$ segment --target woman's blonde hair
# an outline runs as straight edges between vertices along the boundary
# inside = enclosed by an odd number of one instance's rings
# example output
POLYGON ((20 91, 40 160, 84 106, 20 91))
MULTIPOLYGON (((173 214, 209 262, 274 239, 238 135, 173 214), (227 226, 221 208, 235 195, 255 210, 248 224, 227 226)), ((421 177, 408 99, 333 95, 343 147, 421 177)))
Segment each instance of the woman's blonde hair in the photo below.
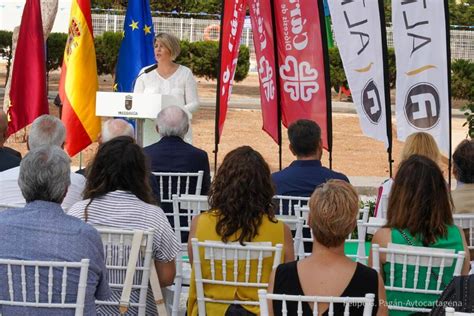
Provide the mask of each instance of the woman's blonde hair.
POLYGON ((405 142, 400 158, 400 163, 406 160, 413 155, 419 155, 424 156, 432 160, 437 163, 439 163, 441 155, 435 140, 430 134, 423 132, 417 132, 408 136, 405 142))
POLYGON ((158 41, 164 45, 170 52, 171 56, 171 59, 174 60, 179 56, 181 50, 180 47, 180 42, 178 38, 172 34, 168 33, 158 33, 155 37, 155 44, 157 40, 158 41))
POLYGON ((318 242, 326 247, 336 247, 342 245, 349 234, 354 230, 356 226, 359 208, 359 201, 357 193, 351 184, 341 180, 337 180, 333 179, 317 187, 313 193, 309 201, 310 215, 310 225, 314 237, 318 242))

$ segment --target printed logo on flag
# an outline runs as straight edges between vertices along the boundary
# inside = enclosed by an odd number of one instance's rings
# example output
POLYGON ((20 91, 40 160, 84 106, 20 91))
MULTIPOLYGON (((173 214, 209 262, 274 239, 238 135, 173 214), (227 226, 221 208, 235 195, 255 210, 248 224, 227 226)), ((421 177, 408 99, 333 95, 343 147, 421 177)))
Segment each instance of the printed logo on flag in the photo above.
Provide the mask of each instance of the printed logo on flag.
POLYGON ((272 79, 273 77, 273 69, 268 61, 265 57, 266 56, 262 56, 260 59, 259 64, 259 74, 263 87, 266 100, 269 101, 273 99, 274 97, 275 91, 275 87, 272 79))
POLYGON ((372 79, 365 85, 365 86, 362 92, 361 98, 364 112, 371 123, 376 124, 380 121, 381 116, 382 112, 380 95, 377 87, 372 79))
POLYGON ((439 94, 435 87, 428 83, 420 83, 413 86, 409 89, 405 99, 404 109, 405 115, 410 125, 418 129, 430 129, 437 125, 440 119, 440 99, 439 94))
POLYGON ((66 52, 67 52, 66 56, 69 60, 69 56, 72 54, 73 50, 79 46, 79 41, 78 37, 82 36, 81 35, 81 25, 79 21, 78 20, 77 22, 75 18, 72 18, 71 23, 69 28, 68 37, 66 45, 66 52))
POLYGON ((297 59, 293 56, 287 56, 285 60, 285 64, 280 67, 280 75, 284 83, 284 91, 289 93, 291 100, 296 101, 302 100, 303 101, 310 101, 313 95, 319 90, 319 86, 317 82, 318 75, 318 71, 307 62, 298 63, 297 59))

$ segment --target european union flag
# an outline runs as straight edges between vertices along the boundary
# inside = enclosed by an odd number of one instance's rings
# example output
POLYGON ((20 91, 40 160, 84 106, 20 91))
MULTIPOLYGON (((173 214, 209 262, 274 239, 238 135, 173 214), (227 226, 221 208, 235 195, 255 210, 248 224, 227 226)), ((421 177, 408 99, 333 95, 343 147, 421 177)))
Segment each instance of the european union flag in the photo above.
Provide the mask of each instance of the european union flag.
POLYGON ((123 32, 124 36, 120 47, 116 71, 116 83, 115 90, 121 92, 129 92, 133 91, 134 82, 141 69, 146 66, 155 63, 154 48, 154 33, 152 19, 148 0, 134 0, 128 2, 128 6, 124 23, 124 28, 123 32))

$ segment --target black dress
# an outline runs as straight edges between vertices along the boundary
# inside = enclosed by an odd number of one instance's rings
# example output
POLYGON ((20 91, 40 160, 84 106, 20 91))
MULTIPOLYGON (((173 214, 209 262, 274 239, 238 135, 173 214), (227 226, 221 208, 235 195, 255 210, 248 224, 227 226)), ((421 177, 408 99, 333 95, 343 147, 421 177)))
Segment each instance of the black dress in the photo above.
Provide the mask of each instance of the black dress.
MULTIPOLYGON (((353 276, 349 283, 340 297, 364 297, 367 293, 371 293, 375 294, 374 305, 371 315, 376 315, 378 307, 378 277, 376 271, 357 262, 357 266, 353 276)), ((277 268, 275 278, 273 293, 277 294, 300 295, 304 295, 299 279, 297 269, 297 261, 281 264, 277 268)), ((287 305, 288 315, 297 315, 297 302, 291 302, 287 301, 287 305)), ((282 301, 274 300, 273 305, 274 315, 277 316, 281 315, 282 301)), ((363 305, 361 306, 350 306, 350 315, 363 315, 363 305)), ((344 311, 344 304, 334 304, 334 315, 343 315, 344 311)), ((303 301, 303 315, 313 315, 309 304, 303 301)), ((328 315, 327 309, 323 315, 328 315)))

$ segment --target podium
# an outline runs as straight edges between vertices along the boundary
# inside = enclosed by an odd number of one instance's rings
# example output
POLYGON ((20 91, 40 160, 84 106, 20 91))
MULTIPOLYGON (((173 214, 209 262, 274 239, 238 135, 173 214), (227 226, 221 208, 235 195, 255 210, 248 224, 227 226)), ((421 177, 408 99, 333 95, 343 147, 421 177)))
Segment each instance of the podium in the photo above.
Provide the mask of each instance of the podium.
POLYGON ((122 117, 132 119, 136 119, 137 123, 136 130, 137 139, 136 140, 139 145, 143 147, 144 132, 143 127, 144 123, 144 119, 155 119, 162 108, 177 104, 176 98, 170 95, 134 93, 120 92, 104 92, 98 91, 96 95, 96 115, 100 117, 122 117))

